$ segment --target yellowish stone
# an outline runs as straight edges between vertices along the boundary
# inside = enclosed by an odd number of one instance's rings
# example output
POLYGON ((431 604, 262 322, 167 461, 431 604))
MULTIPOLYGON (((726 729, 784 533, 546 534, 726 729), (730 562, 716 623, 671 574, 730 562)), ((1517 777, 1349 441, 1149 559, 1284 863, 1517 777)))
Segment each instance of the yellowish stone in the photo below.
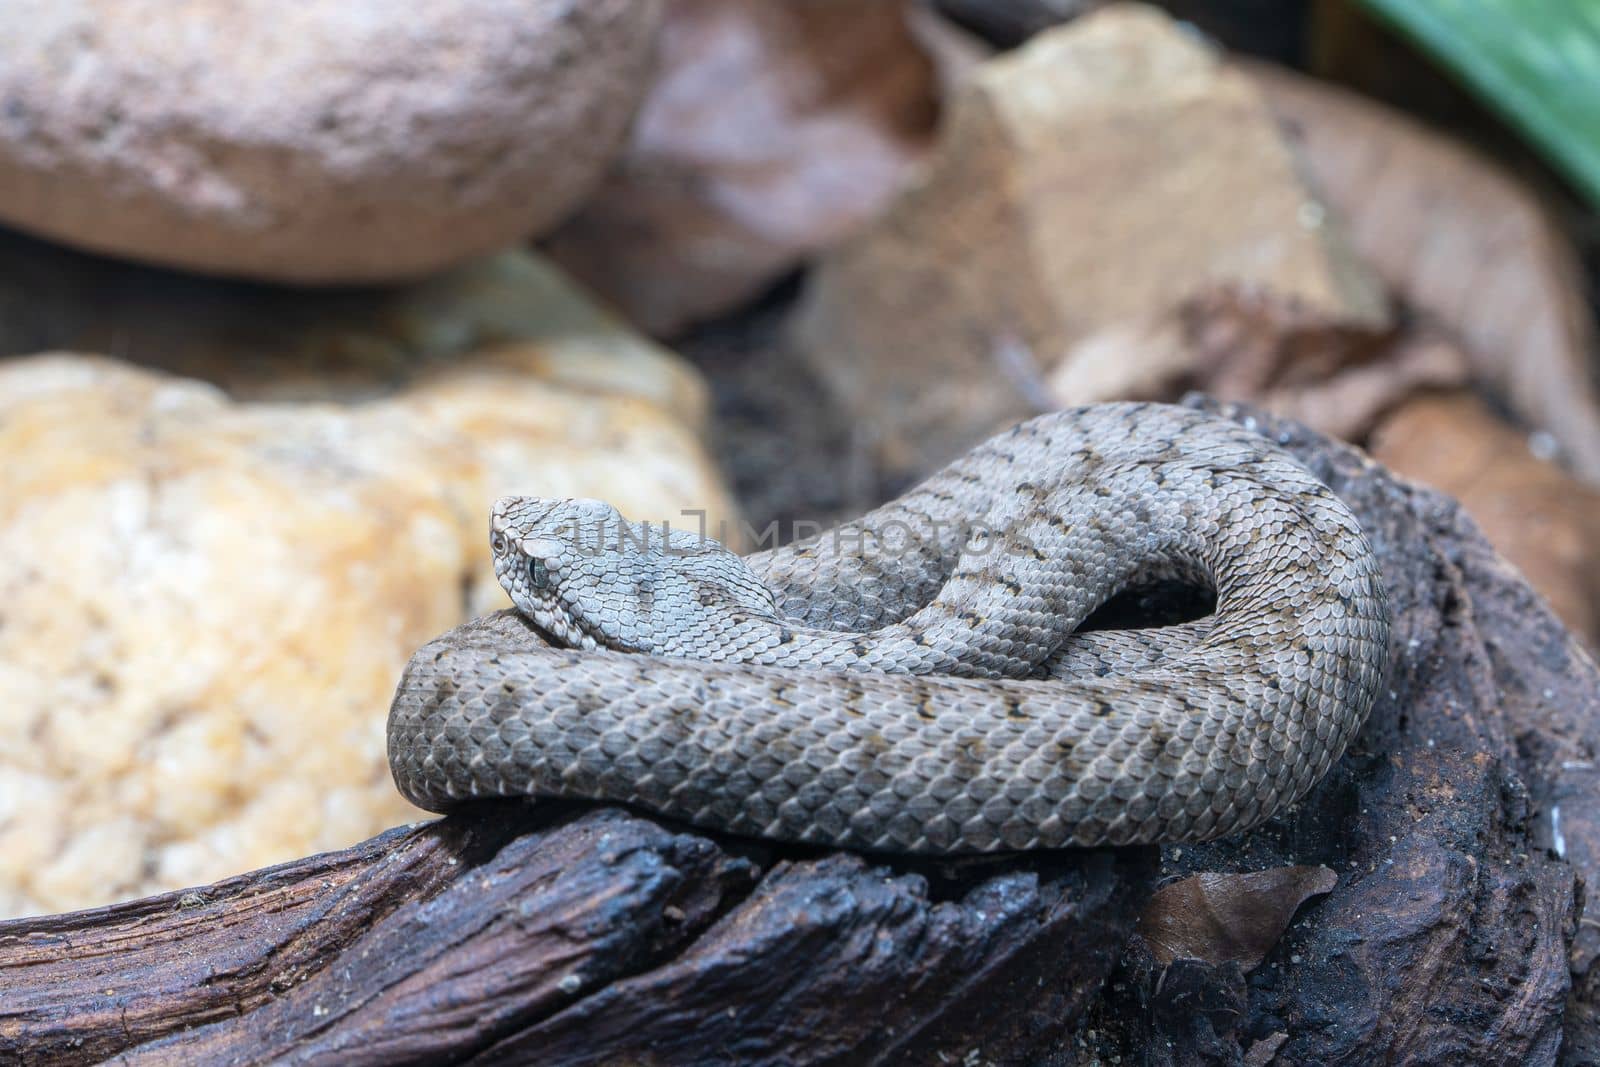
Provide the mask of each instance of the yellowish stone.
POLYGON ((63 910, 201 882, 350 842, 421 814, 400 800, 387 776, 383 731, 388 700, 407 656, 425 640, 472 614, 506 604, 489 569, 485 518, 492 498, 507 491, 604 497, 635 518, 676 518, 683 507, 707 508, 713 521, 733 517, 728 495, 698 440, 705 393, 695 376, 660 349, 580 315, 565 338, 504 331, 497 342, 433 366, 391 395, 362 404, 237 402, 215 386, 99 357, 57 353, 0 362, 0 915, 63 910))

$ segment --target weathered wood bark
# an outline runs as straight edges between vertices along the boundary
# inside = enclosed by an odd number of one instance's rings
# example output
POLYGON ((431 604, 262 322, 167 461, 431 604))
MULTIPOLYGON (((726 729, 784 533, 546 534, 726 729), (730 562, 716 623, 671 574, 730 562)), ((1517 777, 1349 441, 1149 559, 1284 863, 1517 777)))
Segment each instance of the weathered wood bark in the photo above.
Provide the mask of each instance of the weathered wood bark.
POLYGON ((943 864, 825 854, 708 838, 613 809, 503 803, 209 887, 86 912, 0 923, 0 1061, 427 1063, 1079 1063, 1091 1054, 1150 1064, 1594 1064, 1600 1033, 1594 998, 1600 923, 1581 916, 1580 884, 1600 868, 1600 671, 1449 500, 1394 479, 1350 450, 1265 418, 1237 412, 1296 451, 1354 507, 1382 557, 1396 615, 1388 688, 1356 746, 1298 808, 1239 840, 1165 849, 1159 875, 1153 850, 1060 854, 943 864), (1324 863, 1340 876, 1332 893, 1309 903, 1259 968, 1184 960, 1159 968, 1133 931, 1134 918, 1161 875, 1324 863))
POLYGON ((559 1063, 855 1062, 942 1050, 957 1060, 979 1045, 1031 1050, 1077 1014, 1115 964, 1154 868, 1151 850, 892 870, 849 855, 777 858, 760 849, 738 852, 619 811, 499 804, 419 828, 392 831, 348 851, 311 858, 184 893, 67 915, 0 923, 0 1062, 77 1063, 121 1054, 121 1062, 332 1063, 542 1062, 559 1063))

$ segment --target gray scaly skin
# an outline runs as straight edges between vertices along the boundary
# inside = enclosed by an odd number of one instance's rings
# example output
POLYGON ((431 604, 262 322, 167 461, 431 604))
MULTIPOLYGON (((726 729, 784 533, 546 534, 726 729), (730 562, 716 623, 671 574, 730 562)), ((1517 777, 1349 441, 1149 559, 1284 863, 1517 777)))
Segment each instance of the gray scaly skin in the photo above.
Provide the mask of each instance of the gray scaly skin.
POLYGON ((491 537, 497 574, 519 611, 482 618, 423 647, 409 665, 390 710, 389 753, 396 784, 413 803, 441 812, 468 798, 537 795, 621 801, 717 831, 869 850, 932 854, 1206 840, 1249 829, 1306 793, 1357 734, 1381 683, 1390 619, 1377 563, 1350 512, 1300 464, 1262 438, 1218 417, 1166 405, 1109 404, 1041 416, 989 441, 900 498, 829 535, 741 560, 710 540, 628 523, 600 502, 509 498, 495 506, 491 537), (1212 585, 1218 606, 1206 620, 1161 629, 1073 633, 1092 610, 1126 587, 1176 578, 1212 585))

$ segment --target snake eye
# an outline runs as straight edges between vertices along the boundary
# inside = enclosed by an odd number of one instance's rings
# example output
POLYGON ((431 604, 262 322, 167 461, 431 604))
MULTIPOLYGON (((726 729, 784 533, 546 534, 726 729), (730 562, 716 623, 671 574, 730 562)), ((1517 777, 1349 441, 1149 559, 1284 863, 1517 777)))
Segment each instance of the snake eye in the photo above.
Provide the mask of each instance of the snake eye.
POLYGON ((539 590, 548 589, 551 585, 549 573, 543 562, 538 559, 530 559, 528 566, 528 573, 530 582, 533 588, 539 590))

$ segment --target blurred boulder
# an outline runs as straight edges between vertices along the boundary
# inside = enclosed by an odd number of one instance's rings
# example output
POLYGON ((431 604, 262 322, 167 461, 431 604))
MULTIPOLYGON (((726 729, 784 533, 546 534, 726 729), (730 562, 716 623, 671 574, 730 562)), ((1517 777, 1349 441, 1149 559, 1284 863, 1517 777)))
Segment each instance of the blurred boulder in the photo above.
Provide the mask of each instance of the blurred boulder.
MULTIPOLYGON (((705 390, 687 366, 608 320, 545 264, 517 252, 400 294, 343 295, 318 318, 284 292, 238 287, 211 319, 187 320, 181 299, 94 324, 85 333, 159 323, 165 333, 122 332, 121 350, 147 354, 170 342, 170 361, 269 401, 232 399, 216 386, 102 357, 56 354, 0 360, 0 733, 11 740, 0 754, 0 915, 62 910, 200 882, 354 841, 418 814, 394 792, 384 755, 384 709, 407 656, 438 631, 505 602, 489 567, 486 514, 503 492, 604 497, 634 518, 681 520, 681 508, 706 509, 712 524, 733 515, 727 492, 702 445, 705 390), (319 361, 329 381, 322 394, 362 403, 315 400, 319 361)), ((194 295, 195 280, 173 278, 177 291, 194 295)))
POLYGON ((659 12, 657 0, 448 0, 400 9, 381 2, 287 5, 258 0, 174 4, 162 0, 17 0, 6 5, 0 44, 0 218, 37 234, 93 250, 204 272, 301 283, 345 283, 410 279, 549 229, 578 205, 618 148, 645 82, 659 12))

